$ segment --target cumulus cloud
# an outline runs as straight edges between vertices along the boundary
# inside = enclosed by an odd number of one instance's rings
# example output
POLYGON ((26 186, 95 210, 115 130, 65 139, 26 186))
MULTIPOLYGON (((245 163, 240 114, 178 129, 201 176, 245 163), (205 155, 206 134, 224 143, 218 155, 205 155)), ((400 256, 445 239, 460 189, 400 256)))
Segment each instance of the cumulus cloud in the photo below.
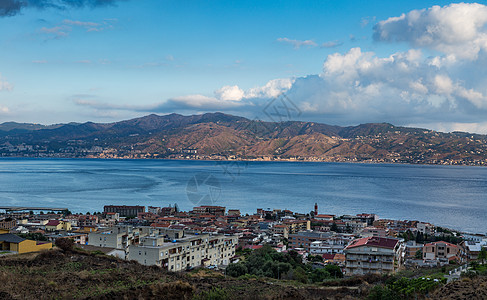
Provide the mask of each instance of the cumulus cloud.
POLYGON ((245 98, 250 98, 248 99, 256 98, 260 98, 265 99, 274 98, 290 89, 295 79, 289 78, 282 78, 280 79, 274 79, 267 82, 264 86, 252 88, 248 90, 245 94, 245 98))
MULTIPOLYGON (((434 122, 445 120, 457 122, 482 121, 487 113, 487 92, 485 79, 478 80, 477 83, 467 80, 462 75, 469 71, 475 73, 471 65, 459 62, 453 65, 438 67, 430 63, 431 58, 423 58, 421 51, 413 49, 406 52, 399 52, 387 57, 378 57, 374 52, 364 52, 359 48, 354 48, 344 54, 336 53, 328 56, 323 65, 323 73, 296 79, 287 94, 310 119, 327 120, 337 124, 344 124, 370 122, 391 122, 397 124, 405 124, 416 123, 420 120, 434 122)), ((477 65, 476 69, 483 69, 483 65, 477 65)))
POLYGON ((74 8, 89 7, 93 8, 102 6, 113 5, 117 2, 123 1, 125 0, 2 0, 0 3, 0 17, 13 16, 18 14, 25 8, 29 8, 31 7, 39 9, 45 9, 49 8, 62 9, 74 8))
POLYGON ((228 100, 239 101, 244 97, 244 91, 237 86, 235 85, 233 86, 225 86, 216 91, 215 92, 215 96, 219 99, 226 101, 228 100))
POLYGON ((446 54, 451 54, 461 58, 476 59, 480 51, 485 51, 487 48, 487 6, 476 3, 459 3, 442 7, 436 6, 427 9, 415 10, 397 17, 392 17, 386 20, 379 22, 374 28, 374 38, 376 41, 407 42, 416 47, 424 47, 439 51, 446 54))
MULTIPOLYGON (((413 125, 446 131, 461 130, 487 133, 487 52, 482 41, 486 37, 487 14, 486 5, 464 3, 413 11, 406 14, 379 22, 374 28, 374 39, 379 42, 409 42, 413 47, 409 50, 382 56, 359 48, 353 48, 344 53, 333 53, 326 57, 320 73, 296 78, 273 79, 263 85, 245 90, 236 85, 227 85, 216 90, 212 96, 190 95, 172 98, 162 102, 143 106, 117 106, 88 102, 77 104, 104 109, 114 109, 150 112, 186 112, 223 111, 249 117, 262 116, 266 105, 284 93, 287 99, 301 112, 299 119, 341 125, 347 125, 371 122, 388 122, 398 125, 413 125)), ((290 44, 297 48, 304 46, 318 46, 314 41, 299 41, 282 38, 281 42, 290 44)))
POLYGON ((300 40, 290 39, 285 37, 283 38, 278 38, 277 41, 283 43, 289 44, 293 46, 296 49, 298 49, 302 47, 303 46, 312 47, 316 47, 317 45, 317 43, 312 40, 300 40))

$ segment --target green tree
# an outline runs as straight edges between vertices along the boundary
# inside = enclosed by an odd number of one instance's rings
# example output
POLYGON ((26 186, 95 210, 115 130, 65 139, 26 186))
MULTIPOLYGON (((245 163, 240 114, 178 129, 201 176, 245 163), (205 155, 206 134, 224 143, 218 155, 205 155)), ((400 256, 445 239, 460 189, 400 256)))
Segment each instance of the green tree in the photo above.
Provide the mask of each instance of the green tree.
POLYGON ((323 262, 323 260, 322 256, 318 255, 309 255, 308 257, 308 261, 313 262, 323 262))
POLYGON ((484 264, 484 262, 487 258, 487 253, 486 249, 482 247, 480 253, 479 251, 478 259, 482 262, 480 263, 484 264))
POLYGON ((293 270, 293 275, 294 279, 302 283, 308 283, 308 279, 307 275, 305 271, 302 267, 297 267, 297 268, 293 270))
POLYGON ((417 259, 421 259, 423 258, 423 254, 421 249, 418 249, 415 254, 415 258, 417 259))
POLYGON ((325 269, 323 268, 319 268, 321 269, 316 269, 312 271, 309 277, 311 281, 315 283, 322 282, 326 279, 330 278, 331 276, 329 272, 325 269))
POLYGON ((343 278, 343 274, 340 267, 336 265, 332 264, 329 264, 325 266, 325 270, 333 277, 336 278, 343 278))
POLYGON ((238 262, 240 263, 229 264, 225 271, 227 275, 234 277, 238 277, 247 274, 248 270, 245 264, 238 262))

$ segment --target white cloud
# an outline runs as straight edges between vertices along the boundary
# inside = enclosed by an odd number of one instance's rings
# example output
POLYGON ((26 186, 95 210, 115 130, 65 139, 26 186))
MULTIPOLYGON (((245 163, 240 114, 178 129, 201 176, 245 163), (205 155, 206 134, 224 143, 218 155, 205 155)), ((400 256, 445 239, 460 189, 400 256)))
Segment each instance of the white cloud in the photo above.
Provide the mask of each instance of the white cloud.
MULTIPOLYGON (((155 112, 184 112, 223 111, 249 117, 262 116, 265 105, 283 93, 302 112, 300 119, 340 125, 347 125, 371 122, 390 122, 397 125, 414 125, 447 131, 458 130, 480 132, 487 132, 487 50, 487 7, 479 4, 467 4, 461 3, 415 11, 380 22, 374 28, 376 41, 402 41, 412 44, 414 49, 383 56, 354 47, 345 53, 336 53, 326 56, 321 73, 297 78, 283 78, 270 80, 265 85, 244 90, 236 85, 227 85, 216 90, 212 96, 190 95, 172 98, 157 104, 141 106, 102 105, 94 103, 77 103, 99 109, 113 109, 155 112), (430 49, 441 51, 440 55, 431 55, 430 49)), ((297 48, 305 46, 316 47, 316 43, 310 40, 304 41, 282 38, 277 41, 290 44, 297 48)))
POLYGON ((218 99, 226 101, 228 100, 239 101, 244 97, 244 91, 237 86, 235 85, 233 86, 225 86, 216 91, 215 90, 215 95, 218 99))
POLYGON ((303 46, 314 47, 318 46, 317 45, 317 43, 312 40, 300 40, 290 39, 285 37, 283 38, 278 38, 277 41, 280 42, 290 44, 296 49, 298 49, 303 46))
POLYGON ((295 79, 287 78, 282 78, 280 79, 275 79, 271 80, 261 87, 252 88, 248 90, 245 94, 245 98, 274 98, 290 89, 295 79))
POLYGON ((476 59, 481 50, 485 51, 487 48, 487 6, 476 3, 458 3, 442 7, 436 6, 427 9, 415 10, 397 17, 392 17, 386 20, 379 22, 374 28, 374 39, 380 41, 402 41, 410 43, 413 47, 423 47, 433 49, 446 54, 454 55, 460 58, 471 59, 476 59))

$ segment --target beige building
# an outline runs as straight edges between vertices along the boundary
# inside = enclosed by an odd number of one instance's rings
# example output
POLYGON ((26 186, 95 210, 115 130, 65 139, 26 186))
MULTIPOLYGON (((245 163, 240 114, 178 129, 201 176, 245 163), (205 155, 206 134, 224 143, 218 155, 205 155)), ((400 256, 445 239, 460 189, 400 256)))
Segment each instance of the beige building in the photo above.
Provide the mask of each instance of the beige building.
POLYGON ((45 225, 45 230, 48 231, 59 231, 61 230, 68 231, 72 230, 72 227, 70 222, 68 222, 60 220, 49 220, 45 225))
POLYGON ((197 235, 188 235, 177 240, 167 241, 159 237, 150 237, 142 238, 139 245, 133 245, 129 246, 128 260, 135 260, 144 265, 156 265, 164 268, 170 271, 179 271, 194 267, 213 265, 228 265, 231 259, 235 254, 235 249, 239 239, 235 236, 214 235, 204 234, 197 235))
POLYGON ((434 260, 443 261, 447 262, 451 260, 455 260, 461 262, 464 256, 464 251, 462 247, 457 245, 442 241, 435 242, 429 243, 424 245, 422 249, 423 255, 423 260, 434 260))
POLYGON ((345 272, 346 276, 369 274, 367 273, 380 274, 394 273, 402 266, 404 253, 404 246, 397 239, 380 237, 367 237, 354 240, 345 248, 346 262, 345 272))

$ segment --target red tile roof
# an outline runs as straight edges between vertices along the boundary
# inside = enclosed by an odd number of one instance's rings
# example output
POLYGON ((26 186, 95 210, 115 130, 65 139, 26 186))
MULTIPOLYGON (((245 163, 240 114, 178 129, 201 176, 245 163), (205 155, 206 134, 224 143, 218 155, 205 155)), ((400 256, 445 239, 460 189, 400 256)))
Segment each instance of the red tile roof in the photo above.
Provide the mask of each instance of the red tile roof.
POLYGON ((46 222, 46 226, 57 226, 61 223, 60 222, 59 220, 50 220, 47 224, 46 222))
POLYGON ((323 259, 328 260, 333 260, 335 256, 335 254, 328 254, 326 253, 322 255, 323 259))
POLYGON ((362 238, 354 240, 344 249, 356 248, 354 247, 365 246, 370 246, 384 248, 393 249, 399 241, 396 239, 380 237, 365 237, 367 238, 362 238))
POLYGON ((430 243, 424 245, 425 247, 430 246, 436 246, 438 244, 444 244, 451 247, 457 247, 457 248, 460 246, 453 244, 443 241, 439 241, 430 243))

